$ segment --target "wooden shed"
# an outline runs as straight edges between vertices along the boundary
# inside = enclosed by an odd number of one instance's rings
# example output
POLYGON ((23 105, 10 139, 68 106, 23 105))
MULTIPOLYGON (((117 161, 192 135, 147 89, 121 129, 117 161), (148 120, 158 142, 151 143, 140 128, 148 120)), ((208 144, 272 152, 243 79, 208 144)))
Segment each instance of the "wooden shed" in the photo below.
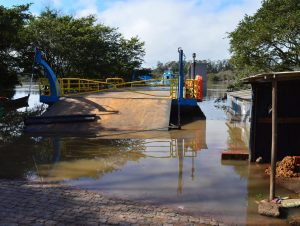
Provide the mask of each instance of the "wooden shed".
POLYGON ((288 155, 300 155, 300 71, 294 71, 290 72, 279 72, 260 74, 243 79, 243 82, 252 84, 252 104, 250 140, 250 160, 254 161, 260 156, 267 162, 271 160, 271 148, 273 152, 273 146, 276 151, 277 161, 288 155), (273 111, 271 105, 275 106, 273 111))

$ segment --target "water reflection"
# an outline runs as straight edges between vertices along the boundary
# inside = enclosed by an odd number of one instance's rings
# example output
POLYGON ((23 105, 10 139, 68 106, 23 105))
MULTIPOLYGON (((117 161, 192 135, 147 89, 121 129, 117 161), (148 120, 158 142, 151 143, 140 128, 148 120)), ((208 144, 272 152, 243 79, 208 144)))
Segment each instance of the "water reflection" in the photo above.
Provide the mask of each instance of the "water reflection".
POLYGON ((248 153, 249 149, 250 128, 250 125, 245 123, 230 122, 226 122, 228 137, 228 151, 236 151, 248 153))
POLYGON ((28 108, 31 109, 38 106, 43 105, 43 104, 39 102, 39 85, 36 83, 31 84, 27 83, 23 83, 22 85, 19 85, 15 87, 14 92, 12 99, 15 99, 23 97, 28 95, 29 94, 30 94, 28 102, 29 107, 26 109, 25 107, 18 110, 19 111, 26 111, 28 108))
POLYGON ((135 161, 144 156, 140 151, 131 150, 131 148, 138 149, 143 149, 140 147, 140 141, 136 140, 107 140, 84 138, 85 139, 71 138, 50 137, 42 141, 41 146, 48 142, 53 152, 48 152, 48 161, 43 161, 43 158, 36 157, 37 169, 36 174, 31 174, 30 179, 39 179, 50 181, 59 181, 77 179, 88 177, 98 179, 104 174, 116 170, 128 161, 135 161))
MULTIPOLYGON (((80 179, 85 177, 96 178, 100 178, 103 174, 112 172, 119 169, 129 161, 137 161, 141 159, 149 159, 178 158, 180 167, 183 163, 183 159, 188 157, 192 158, 196 158, 196 152, 207 147, 205 140, 205 129, 206 121, 199 121, 198 125, 201 126, 198 130, 187 130, 184 134, 184 138, 176 138, 179 136, 178 132, 160 132, 160 136, 166 138, 164 139, 113 139, 85 138, 70 138, 52 137, 44 139, 40 142, 40 146, 46 147, 53 150, 51 155, 51 151, 46 153, 50 154, 47 158, 53 161, 43 162, 39 156, 35 157, 38 167, 38 175, 35 177, 41 177, 45 180, 58 181, 65 180, 80 179)), ((182 191, 181 187, 178 191, 182 191)))

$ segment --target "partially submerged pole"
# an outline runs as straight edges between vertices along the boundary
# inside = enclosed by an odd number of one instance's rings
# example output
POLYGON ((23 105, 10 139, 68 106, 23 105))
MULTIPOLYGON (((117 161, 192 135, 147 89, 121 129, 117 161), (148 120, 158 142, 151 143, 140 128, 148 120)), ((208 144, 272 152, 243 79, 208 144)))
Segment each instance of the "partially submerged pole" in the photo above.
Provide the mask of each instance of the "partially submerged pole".
POLYGON ((269 196, 270 201, 274 199, 275 195, 275 190, 276 170, 276 166, 277 142, 277 81, 275 75, 274 76, 272 82, 272 137, 271 156, 271 165, 270 184, 270 198, 269 196))
POLYGON ((179 92, 179 101, 181 102, 184 97, 183 92, 184 94, 184 73, 183 56, 183 51, 180 47, 178 50, 179 54, 179 80, 178 78, 179 84, 178 88, 179 92))

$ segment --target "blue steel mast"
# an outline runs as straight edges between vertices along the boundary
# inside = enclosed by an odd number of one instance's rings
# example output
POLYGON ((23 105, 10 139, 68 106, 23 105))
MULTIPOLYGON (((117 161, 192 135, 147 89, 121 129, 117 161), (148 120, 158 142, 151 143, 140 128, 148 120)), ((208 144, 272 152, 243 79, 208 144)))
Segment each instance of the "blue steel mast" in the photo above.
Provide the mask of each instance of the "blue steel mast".
POLYGON ((50 96, 41 95, 40 98, 40 102, 46 103, 48 104, 52 104, 58 101, 60 96, 60 86, 57 78, 55 74, 51 68, 42 57, 41 50, 40 52, 37 48, 35 51, 35 63, 42 66, 44 69, 46 73, 46 75, 49 81, 50 87, 50 96))

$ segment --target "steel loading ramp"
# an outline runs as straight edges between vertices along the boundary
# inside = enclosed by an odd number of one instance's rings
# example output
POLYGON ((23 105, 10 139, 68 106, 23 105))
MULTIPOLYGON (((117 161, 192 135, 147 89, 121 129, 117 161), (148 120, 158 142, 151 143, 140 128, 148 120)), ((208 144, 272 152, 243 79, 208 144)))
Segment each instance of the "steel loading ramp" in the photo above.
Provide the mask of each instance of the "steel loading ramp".
POLYGON ((171 98, 163 97, 167 91, 149 91, 149 95, 122 91, 124 92, 108 92, 96 94, 83 95, 76 97, 63 98, 49 108, 42 116, 80 115, 95 114, 100 118, 94 122, 59 123, 44 124, 28 125, 25 130, 32 133, 65 134, 97 134, 102 132, 100 131, 131 131, 154 130, 168 130, 170 118, 171 104, 171 98))

